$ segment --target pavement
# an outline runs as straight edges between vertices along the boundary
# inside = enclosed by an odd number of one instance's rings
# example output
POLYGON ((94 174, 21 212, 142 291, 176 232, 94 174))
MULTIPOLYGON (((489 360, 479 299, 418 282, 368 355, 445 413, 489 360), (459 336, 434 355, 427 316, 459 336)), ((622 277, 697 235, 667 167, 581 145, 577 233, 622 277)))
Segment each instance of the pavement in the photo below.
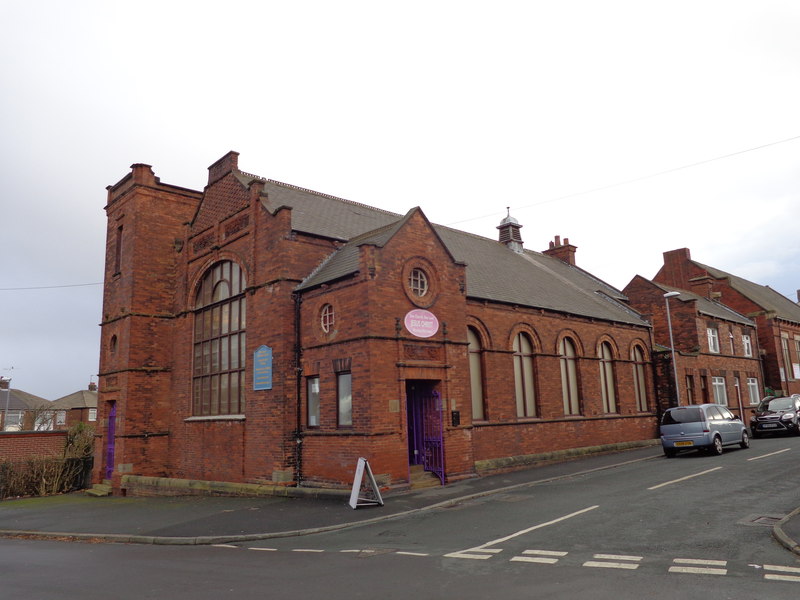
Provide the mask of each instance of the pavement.
MULTIPOLYGON (((0 537, 15 537, 128 543, 190 545, 226 543, 305 535, 393 519, 423 511, 446 507, 471 499, 545 482, 613 468, 634 462, 662 459, 661 446, 651 446, 617 453, 587 456, 563 462, 544 464, 523 470, 462 480, 446 485, 410 491, 382 493, 383 505, 349 507, 349 494, 329 495, 319 494, 314 497, 232 497, 210 496, 152 497, 91 497, 82 492, 48 497, 13 499, 0 502, 0 537)), ((773 526, 773 537, 787 549, 800 556, 800 507, 773 526)))

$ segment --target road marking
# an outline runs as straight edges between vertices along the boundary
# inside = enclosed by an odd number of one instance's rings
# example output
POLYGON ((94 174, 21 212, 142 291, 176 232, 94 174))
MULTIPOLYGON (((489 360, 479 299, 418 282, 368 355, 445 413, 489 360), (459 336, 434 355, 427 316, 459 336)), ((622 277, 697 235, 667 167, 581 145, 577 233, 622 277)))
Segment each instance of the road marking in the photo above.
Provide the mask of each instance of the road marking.
POLYGON ((299 548, 297 549, 292 549, 292 552, 296 552, 315 553, 322 553, 325 551, 322 549, 305 549, 299 548))
POLYGON ((634 561, 641 561, 644 557, 638 556, 619 555, 609 554, 595 554, 592 558, 599 559, 617 560, 634 561))
POLYGON ((696 477, 710 473, 723 468, 724 467, 716 467, 695 474, 683 477, 675 480, 669 481, 647 488, 648 491, 653 490, 669 485, 687 480, 696 477))
POLYGON ((723 575, 727 575, 727 568, 722 568, 727 566, 727 561, 717 560, 689 559, 677 558, 673 560, 673 564, 682 565, 702 565, 700 566, 673 566, 669 568, 669 572, 674 573, 723 575))
POLYGON ((250 550, 261 551, 266 551, 275 552, 278 550, 275 548, 264 548, 256 547, 247 548, 250 550))
POLYGON ((228 544, 214 544, 211 546, 221 548, 237 548, 239 547, 234 545, 228 544))
POLYGON ((800 574, 800 568, 794 567, 781 566, 773 565, 766 565, 766 564, 762 566, 765 570, 769 570, 783 572, 795 573, 800 574))
POLYGON ((557 563, 560 557, 566 556, 568 552, 541 550, 523 550, 523 556, 515 556, 509 560, 517 562, 525 562, 543 564, 553 564, 557 563))
POLYGON ((677 558, 673 560, 673 563, 680 564, 695 564, 711 566, 716 566, 723 567, 727 565, 727 561, 723 560, 715 560, 693 559, 689 559, 677 558))
POLYGON ((638 568, 639 564, 643 557, 639 556, 620 555, 610 554, 593 554, 594 560, 587 561, 583 563, 584 567, 626 569, 633 570, 638 568))
POLYGON ((446 557, 457 558, 484 559, 488 559, 492 555, 472 554, 473 553, 499 553, 503 549, 490 549, 489 547, 509 540, 519 536, 544 527, 555 524, 598 508, 600 505, 595 505, 546 522, 536 525, 509 535, 486 543, 479 546, 460 551, 443 555, 446 557))
POLYGON ((423 557, 430 556, 430 554, 426 553, 409 552, 403 551, 399 551, 395 553, 399 555, 412 556, 418 556, 423 557))
POLYGON ((792 449, 788 448, 774 452, 758 456, 747 459, 748 461, 752 461, 780 454, 791 450, 792 449))

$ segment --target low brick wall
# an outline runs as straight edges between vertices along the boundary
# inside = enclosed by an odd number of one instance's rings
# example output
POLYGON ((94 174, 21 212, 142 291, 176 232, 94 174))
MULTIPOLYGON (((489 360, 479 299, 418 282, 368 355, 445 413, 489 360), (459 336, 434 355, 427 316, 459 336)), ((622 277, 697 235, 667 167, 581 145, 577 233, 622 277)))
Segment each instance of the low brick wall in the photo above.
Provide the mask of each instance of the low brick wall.
POLYGON ((36 457, 59 457, 63 456, 67 431, 23 431, 21 432, 0 432, 0 460, 17 462, 36 457))

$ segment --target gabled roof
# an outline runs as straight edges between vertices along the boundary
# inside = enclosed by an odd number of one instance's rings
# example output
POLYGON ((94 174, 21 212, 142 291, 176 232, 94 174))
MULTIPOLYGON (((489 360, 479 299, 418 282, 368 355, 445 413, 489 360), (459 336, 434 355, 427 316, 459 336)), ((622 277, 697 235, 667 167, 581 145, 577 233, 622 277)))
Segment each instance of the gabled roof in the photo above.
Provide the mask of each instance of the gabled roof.
MULTIPOLYGON (((455 261, 466 264, 468 297, 556 311, 579 316, 650 327, 641 315, 621 302, 625 297, 621 292, 581 269, 544 254, 527 250, 521 254, 513 251, 498 241, 438 225, 432 226, 455 261)), ((261 201, 264 207, 273 214, 282 207, 292 208, 291 225, 294 231, 346 242, 342 247, 334 252, 297 287, 302 291, 355 273, 359 265, 359 247, 365 244, 384 245, 397 231, 415 208, 404 216, 362 204, 237 171, 237 177, 244 186, 255 179, 265 183, 261 201)))
POLYGON ((800 306, 776 291, 767 286, 760 285, 718 269, 697 262, 691 261, 698 267, 705 270, 713 277, 719 279, 727 279, 731 287, 765 310, 776 314, 780 318, 800 324, 800 306))
MULTIPOLYGON (((13 411, 26 410, 33 410, 48 406, 51 403, 45 399, 17 389, 9 389, 10 393, 8 397, 8 408, 13 411)), ((0 411, 5 411, 7 398, 5 389, 0 392, 0 411)))
POLYGON ((62 397, 52 402, 52 409, 65 410, 79 408, 97 408, 98 392, 89 390, 80 390, 71 394, 62 397))
POLYGON ((737 323, 753 327, 756 322, 719 302, 704 297, 689 291, 654 282, 650 282, 655 286, 667 292, 677 291, 679 294, 678 299, 682 301, 695 301, 699 313, 714 318, 737 323))

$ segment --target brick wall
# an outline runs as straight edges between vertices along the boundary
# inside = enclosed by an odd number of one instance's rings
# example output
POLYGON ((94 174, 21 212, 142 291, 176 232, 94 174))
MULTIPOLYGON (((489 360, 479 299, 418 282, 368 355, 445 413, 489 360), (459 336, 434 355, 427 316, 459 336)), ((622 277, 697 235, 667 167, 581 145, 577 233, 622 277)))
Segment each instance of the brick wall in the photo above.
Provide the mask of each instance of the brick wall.
POLYGON ((30 458, 49 457, 61 457, 63 454, 66 436, 66 432, 60 431, 52 431, 50 432, 0 432, 0 460, 23 461, 30 458))

